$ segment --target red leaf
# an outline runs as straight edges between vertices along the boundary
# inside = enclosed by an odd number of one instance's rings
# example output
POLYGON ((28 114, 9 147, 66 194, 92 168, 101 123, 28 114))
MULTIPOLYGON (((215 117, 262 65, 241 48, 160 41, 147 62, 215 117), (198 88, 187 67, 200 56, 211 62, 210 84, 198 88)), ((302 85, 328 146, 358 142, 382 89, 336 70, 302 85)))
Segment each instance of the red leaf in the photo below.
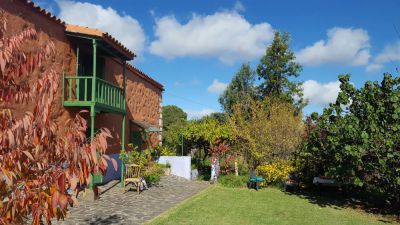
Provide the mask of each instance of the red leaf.
POLYGON ((23 151, 23 152, 30 160, 34 161, 35 160, 30 152, 26 151, 23 151))
POLYGON ((113 158, 111 158, 111 161, 114 167, 115 171, 119 170, 118 169, 118 165, 115 159, 113 158))
POLYGON ((58 178, 57 181, 58 189, 61 193, 62 192, 65 190, 65 175, 63 172, 58 178))
POLYGON ((59 200, 59 197, 60 195, 58 191, 57 190, 54 194, 53 192, 52 199, 52 208, 57 208, 59 200))
POLYGON ((61 208, 61 209, 65 209, 65 207, 66 207, 68 203, 68 199, 66 195, 62 194, 60 194, 58 204, 59 202, 59 204, 61 208))
POLYGON ((71 187, 69 187, 73 190, 75 190, 77 186, 78 181, 79 181, 78 177, 74 174, 73 175, 70 179, 70 183, 71 187))

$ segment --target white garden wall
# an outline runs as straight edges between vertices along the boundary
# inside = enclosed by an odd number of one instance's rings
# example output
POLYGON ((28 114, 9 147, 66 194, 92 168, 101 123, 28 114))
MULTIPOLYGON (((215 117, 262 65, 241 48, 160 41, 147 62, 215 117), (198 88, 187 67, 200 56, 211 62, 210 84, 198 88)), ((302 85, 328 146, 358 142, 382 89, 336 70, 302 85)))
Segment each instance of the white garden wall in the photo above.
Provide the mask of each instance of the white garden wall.
POLYGON ((171 174, 177 176, 185 178, 189 180, 191 179, 191 157, 189 156, 160 156, 159 160, 158 158, 158 163, 162 164, 166 164, 168 161, 171 166, 171 174))

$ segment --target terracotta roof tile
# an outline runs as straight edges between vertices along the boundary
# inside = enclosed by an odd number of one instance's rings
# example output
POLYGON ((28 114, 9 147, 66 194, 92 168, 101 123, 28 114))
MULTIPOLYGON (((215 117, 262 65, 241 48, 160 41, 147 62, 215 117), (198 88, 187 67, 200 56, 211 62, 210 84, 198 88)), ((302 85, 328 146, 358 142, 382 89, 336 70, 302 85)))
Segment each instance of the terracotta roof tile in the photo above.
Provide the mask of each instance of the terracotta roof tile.
POLYGON ((53 21, 61 25, 65 26, 65 22, 59 18, 37 5, 35 5, 32 1, 28 0, 18 0, 24 3, 40 14, 41 14, 53 21))
POLYGON ((100 30, 86 27, 77 25, 73 25, 67 24, 66 26, 66 30, 67 32, 83 34, 86 35, 99 37, 108 42, 115 48, 121 52, 129 58, 132 59, 135 57, 135 54, 127 48, 121 43, 116 39, 108 33, 100 30))

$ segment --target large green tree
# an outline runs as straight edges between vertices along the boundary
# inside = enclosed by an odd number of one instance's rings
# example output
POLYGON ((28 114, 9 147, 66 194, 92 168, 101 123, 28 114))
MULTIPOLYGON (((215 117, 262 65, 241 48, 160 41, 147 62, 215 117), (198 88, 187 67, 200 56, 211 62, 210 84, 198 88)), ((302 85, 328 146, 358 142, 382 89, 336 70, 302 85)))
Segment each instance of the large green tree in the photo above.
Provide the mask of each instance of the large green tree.
POLYGON ((312 115, 317 125, 309 138, 299 156, 300 165, 304 167, 304 173, 314 172, 314 177, 317 173, 331 177, 342 183, 374 193, 380 193, 395 206, 400 207, 400 83, 400 77, 394 78, 386 73, 382 82, 366 82, 363 88, 357 89, 349 82, 350 75, 339 76, 341 90, 335 103, 326 108, 321 116, 312 115))
POLYGON ((290 41, 290 37, 288 33, 275 32, 274 40, 270 46, 266 50, 266 54, 261 59, 256 71, 257 71, 258 77, 262 82, 259 87, 260 94, 262 98, 267 97, 277 97, 285 101, 295 104, 300 111, 305 105, 302 92, 301 83, 290 78, 295 78, 299 76, 302 69, 302 66, 296 62, 294 53, 289 49, 290 41))
POLYGON ((180 124, 185 123, 187 119, 187 115, 182 109, 175 105, 166 105, 168 106, 163 106, 162 111, 163 121, 163 125, 164 129, 168 129, 168 128, 171 124, 175 124, 179 123, 180 124))
POLYGON ((248 105, 248 100, 253 98, 256 96, 255 83, 254 85, 255 79, 255 72, 251 68, 249 64, 243 64, 240 69, 235 75, 225 91, 221 95, 219 98, 219 102, 228 114, 232 113, 234 105, 239 103, 243 105, 248 105))
POLYGON ((163 140, 164 146, 171 148, 176 150, 181 147, 181 138, 183 129, 186 124, 187 120, 187 114, 180 108, 174 105, 168 105, 163 107, 162 113, 163 119, 163 140))

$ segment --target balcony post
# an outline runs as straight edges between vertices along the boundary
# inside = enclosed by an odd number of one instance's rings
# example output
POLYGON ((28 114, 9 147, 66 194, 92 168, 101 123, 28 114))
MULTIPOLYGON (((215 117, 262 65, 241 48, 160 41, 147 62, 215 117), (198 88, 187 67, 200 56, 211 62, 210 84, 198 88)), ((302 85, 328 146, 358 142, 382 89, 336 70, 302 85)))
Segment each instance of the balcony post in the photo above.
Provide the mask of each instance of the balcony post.
MULTIPOLYGON (((121 153, 124 154, 125 154, 125 123, 126 115, 125 110, 122 115, 122 127, 121 148, 121 153)), ((125 109, 125 85, 126 83, 125 78, 126 76, 125 61, 122 61, 123 69, 122 73, 123 77, 123 89, 122 108, 125 109)), ((123 188, 124 184, 124 171, 125 167, 124 162, 124 158, 121 163, 121 185, 123 188)))
POLYGON ((93 70, 92 79, 92 104, 95 104, 96 100, 96 74, 97 52, 97 46, 96 39, 92 39, 93 49, 93 67, 92 72, 93 70))
MULTIPOLYGON (((91 141, 93 141, 94 137, 94 131, 95 113, 95 109, 96 95, 95 97, 96 91, 96 71, 97 51, 97 44, 95 39, 92 39, 93 49, 93 63, 92 84, 91 103, 90 111, 91 121, 91 141)), ((94 173, 91 174, 90 188, 93 189, 94 187, 94 173)))
MULTIPOLYGON (((75 86, 76 90, 75 91, 76 95, 75 97, 75 101, 80 101, 80 79, 78 78, 75 81, 75 86)), ((79 47, 77 47, 76 52, 76 72, 75 76, 78 77, 79 66, 79 47)))
POLYGON ((80 75, 78 74, 79 72, 79 47, 77 47, 76 52, 76 76, 80 75))

